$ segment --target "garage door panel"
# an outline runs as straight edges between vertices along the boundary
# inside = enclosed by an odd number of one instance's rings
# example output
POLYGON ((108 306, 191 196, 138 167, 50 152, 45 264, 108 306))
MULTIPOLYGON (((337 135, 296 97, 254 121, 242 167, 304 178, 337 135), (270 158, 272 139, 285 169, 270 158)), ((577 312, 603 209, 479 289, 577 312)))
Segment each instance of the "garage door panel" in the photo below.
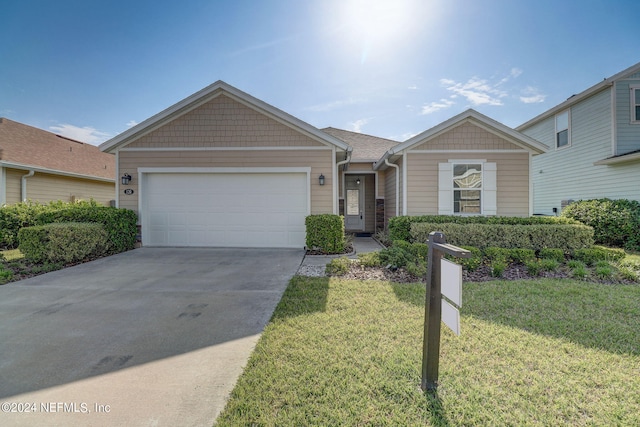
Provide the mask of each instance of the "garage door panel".
POLYGON ((143 192, 143 243, 150 246, 231 246, 254 247, 304 247, 305 231, 304 219, 308 213, 308 183, 306 173, 278 173, 247 174, 213 173, 148 174, 143 192))

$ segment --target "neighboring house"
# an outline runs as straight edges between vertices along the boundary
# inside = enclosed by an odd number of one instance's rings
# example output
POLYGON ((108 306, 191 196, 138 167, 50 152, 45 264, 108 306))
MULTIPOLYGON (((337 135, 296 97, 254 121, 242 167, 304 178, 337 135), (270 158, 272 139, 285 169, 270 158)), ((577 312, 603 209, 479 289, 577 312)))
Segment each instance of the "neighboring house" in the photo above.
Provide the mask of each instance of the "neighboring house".
POLYGON ((384 227, 389 218, 396 215, 439 214, 504 215, 527 216, 531 213, 530 170, 531 157, 546 150, 542 144, 472 110, 467 111, 403 143, 331 128, 320 130, 223 82, 219 81, 170 107, 101 145, 102 150, 116 155, 117 173, 117 205, 138 212, 143 246, 200 246, 303 247, 305 240, 305 217, 310 214, 344 214, 346 230, 353 232, 373 232, 384 227))
POLYGON ((4 118, 0 118, 0 205, 11 204, 28 200, 43 203, 60 200, 68 202, 92 199, 108 206, 114 198, 115 159, 113 155, 101 152, 98 147, 77 141, 4 118))
POLYGON ((534 210, 535 214, 557 215, 568 203, 582 199, 607 198, 618 199, 622 198, 640 201, 640 67, 639 63, 593 86, 519 126, 517 130, 545 144, 549 149, 547 153, 536 157, 533 162, 534 210))

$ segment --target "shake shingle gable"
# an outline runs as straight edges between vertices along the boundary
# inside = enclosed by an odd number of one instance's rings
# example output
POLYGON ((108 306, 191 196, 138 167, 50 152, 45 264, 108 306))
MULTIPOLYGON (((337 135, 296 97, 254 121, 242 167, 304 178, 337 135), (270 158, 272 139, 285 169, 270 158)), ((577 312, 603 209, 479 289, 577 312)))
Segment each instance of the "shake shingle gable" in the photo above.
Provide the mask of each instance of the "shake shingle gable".
POLYGON ((50 171, 89 177, 99 178, 101 180, 115 180, 115 155, 101 152, 99 148, 90 144, 77 141, 46 131, 4 118, 0 118, 0 163, 18 166, 32 167, 50 171))

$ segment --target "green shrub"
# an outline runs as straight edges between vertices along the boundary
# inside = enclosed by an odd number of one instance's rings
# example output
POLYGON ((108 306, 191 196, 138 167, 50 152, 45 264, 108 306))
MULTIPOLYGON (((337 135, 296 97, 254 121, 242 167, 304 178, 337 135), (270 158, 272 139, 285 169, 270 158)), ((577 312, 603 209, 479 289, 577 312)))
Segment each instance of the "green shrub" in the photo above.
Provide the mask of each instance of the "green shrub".
POLYGON ((473 246, 483 249, 490 247, 530 249, 538 251, 544 248, 559 248, 568 253, 578 249, 593 246, 593 229, 582 224, 532 225, 471 224, 443 223, 413 223, 411 227, 412 242, 426 242, 430 232, 435 231, 442 231, 445 235, 447 242, 457 246, 473 246))
POLYGON ((559 266, 562 264, 553 258, 546 258, 540 260, 540 266, 543 271, 554 271, 559 268, 559 266))
POLYGON ((590 266, 594 265, 599 261, 605 260, 603 261, 618 262, 625 258, 626 255, 624 251, 620 249, 602 247, 600 246, 592 246, 594 247, 579 249, 573 252, 573 257, 576 259, 581 261, 590 266))
POLYGON ((12 249, 17 247, 18 243, 18 233, 21 228, 36 225, 35 217, 45 210, 51 208, 47 205, 28 201, 29 202, 18 203, 11 205, 2 206, 0 209, 0 248, 12 249))
POLYGON ((525 266, 529 275, 534 276, 538 276, 542 270, 542 266, 540 260, 536 259, 535 259, 525 262, 525 266))
POLYGON ((596 243, 611 246, 623 247, 634 250, 640 250, 640 235, 638 231, 640 227, 640 202, 626 199, 615 200, 605 199, 584 200, 572 203, 562 210, 562 217, 574 219, 594 228, 594 238, 596 243))
POLYGON ((328 275, 332 275, 337 276, 346 274, 350 270, 351 262, 349 258, 343 257, 338 258, 334 258, 326 265, 325 272, 328 275))
POLYGON ((515 248, 509 250, 509 256, 512 261, 517 263, 524 264, 531 261, 536 259, 535 255, 535 251, 531 249, 515 248))
POLYGON ((462 246, 461 248, 471 252, 471 258, 460 258, 449 255, 445 255, 445 258, 450 260, 462 266, 466 270, 470 272, 476 271, 482 264, 483 260, 483 256, 482 251, 478 248, 470 246, 462 246))
POLYGON ((596 265, 595 270, 595 272, 596 276, 602 279, 606 279, 612 277, 614 270, 612 266, 605 262, 600 262, 596 265))
POLYGON ((498 247, 489 247, 484 250, 484 255, 491 260, 501 260, 506 262, 510 260, 510 250, 498 247))
POLYGON ((429 248, 428 244, 422 243, 410 243, 405 241, 399 240, 393 241, 393 246, 401 248, 408 252, 415 257, 423 259, 427 259, 428 255, 429 248))
POLYGON ((581 268, 586 268, 586 264, 581 261, 577 260, 574 259, 567 262, 567 266, 572 269, 581 268))
MULTIPOLYGON (((388 225, 390 240, 393 241, 398 240, 415 241, 415 237, 411 233, 411 228, 412 224, 422 223, 441 224, 491 224, 514 225, 549 225, 572 224, 578 224, 578 222, 572 219, 563 217, 514 217, 492 216, 468 216, 446 215, 426 215, 422 216, 399 216, 391 218, 388 225)), ((430 231, 440 231, 437 227, 430 231)), ((417 241, 425 242, 427 239, 421 239, 417 241)), ((477 247, 485 247, 485 245, 477 247)))
POLYGON ((425 259, 415 259, 417 260, 407 262, 406 268, 407 272, 414 276, 419 277, 425 277, 427 273, 427 265, 425 259))
POLYGON ((317 249, 329 254, 338 254, 344 252, 346 244, 344 229, 344 221, 342 216, 330 214, 318 214, 307 216, 305 220, 306 230, 306 246, 310 249, 317 249))
POLYGON ((60 202, 50 204, 50 209, 45 210, 36 216, 36 225, 66 222, 95 223, 102 224, 108 236, 108 244, 107 253, 111 254, 126 251, 134 248, 136 240, 137 228, 137 217, 136 213, 130 210, 103 206, 98 205, 94 202, 65 203, 60 202))
POLYGON ((103 225, 88 223, 55 223, 41 226, 26 227, 21 229, 18 236, 20 242, 19 249, 24 254, 26 259, 36 263, 45 262, 54 263, 58 262, 65 263, 71 263, 81 261, 88 258, 105 254, 108 246, 108 237, 103 225))
POLYGON ((571 274, 572 277, 576 279, 586 279, 589 275, 589 273, 586 267, 587 266, 581 265, 583 266, 578 266, 572 269, 571 274))
POLYGON ((358 254, 357 257, 361 265, 365 267, 380 267, 382 264, 379 252, 368 252, 366 253, 358 254))
POLYGON ((415 263, 415 257, 407 250, 399 246, 393 246, 381 250, 379 254, 381 265, 385 266, 389 266, 395 268, 401 268, 406 266, 409 262, 414 261, 415 263))
POLYGON ((619 274, 622 279, 625 280, 636 282, 638 281, 639 277, 638 273, 632 268, 624 266, 623 266, 619 268, 619 274))
POLYGON ((544 248, 540 250, 539 254, 540 258, 550 259, 554 259, 560 263, 564 263, 565 261, 565 254, 563 250, 562 249, 552 248, 544 248))
POLYGON ((502 276, 508 265, 507 261, 503 259, 496 259, 491 262, 490 268, 491 266, 491 275, 494 277, 502 277, 502 276))
POLYGON ((13 273, 10 269, 5 269, 3 265, 0 265, 0 285, 2 285, 8 283, 13 277, 13 273))

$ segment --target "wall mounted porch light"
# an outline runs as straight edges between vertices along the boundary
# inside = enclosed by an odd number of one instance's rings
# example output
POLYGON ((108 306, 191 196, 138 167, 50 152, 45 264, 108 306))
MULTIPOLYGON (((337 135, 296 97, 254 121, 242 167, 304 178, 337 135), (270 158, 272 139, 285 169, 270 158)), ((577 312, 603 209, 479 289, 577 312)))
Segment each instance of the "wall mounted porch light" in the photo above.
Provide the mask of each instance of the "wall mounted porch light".
POLYGON ((325 185, 325 177, 322 173, 319 177, 319 185, 321 186, 325 185))
POLYGON ((361 182, 359 176, 356 180, 356 184, 359 185, 360 185, 361 182))
POLYGON ((128 174, 126 173, 121 177, 121 181, 122 185, 129 185, 131 181, 132 177, 128 174))

